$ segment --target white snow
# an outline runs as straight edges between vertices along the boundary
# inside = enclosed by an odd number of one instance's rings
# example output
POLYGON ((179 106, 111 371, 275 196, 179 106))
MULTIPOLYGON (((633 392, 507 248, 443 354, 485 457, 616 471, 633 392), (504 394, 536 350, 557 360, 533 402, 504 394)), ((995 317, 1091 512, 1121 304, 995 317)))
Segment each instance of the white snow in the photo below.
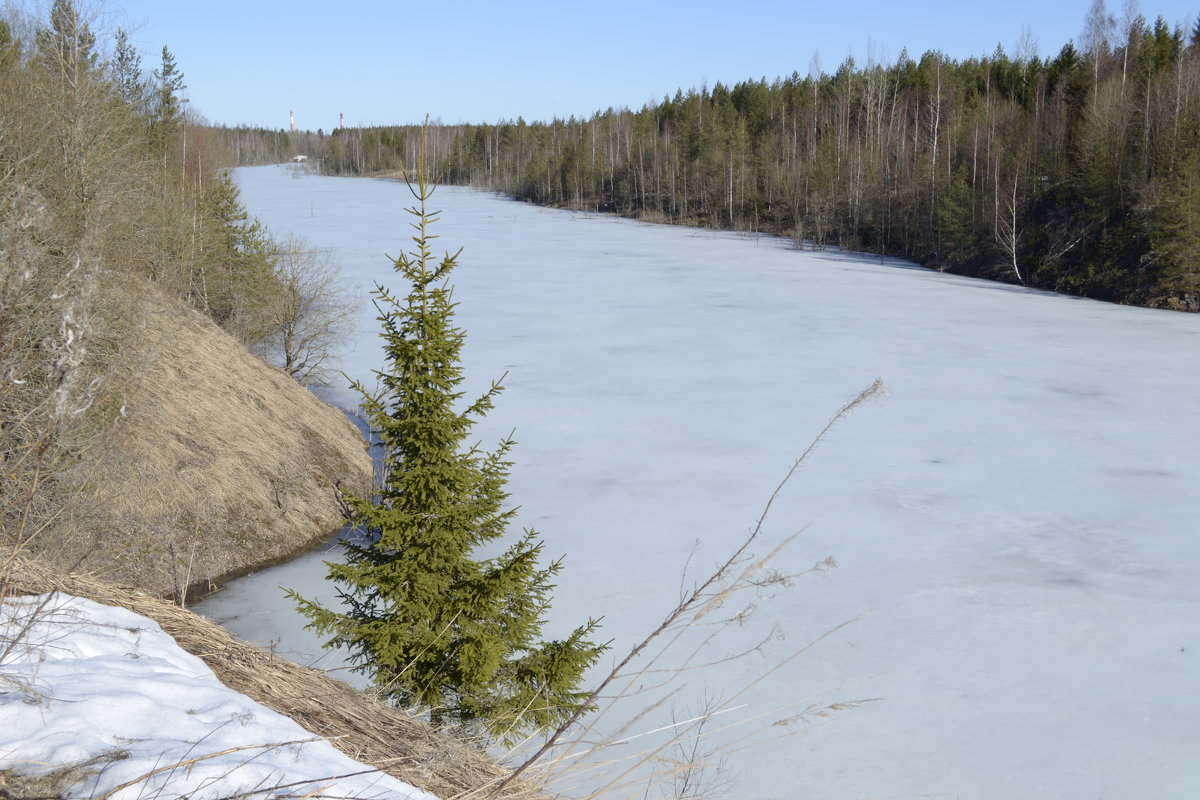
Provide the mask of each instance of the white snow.
MULTIPOLYGON (((862 615, 741 698, 747 717, 802 698, 880 700, 736 755, 727 766, 732 796, 766 799, 887 797, 1189 799, 1200 793, 1200 458, 1200 369, 1200 317, 1100 303, 927 271, 898 260, 798 250, 781 240, 640 224, 607 217, 536 208, 483 193, 446 188, 434 198, 444 217, 434 229, 447 249, 465 248, 455 280, 470 395, 508 370, 507 389, 479 433, 485 445, 516 428, 511 500, 566 564, 554 598, 553 634, 598 614, 618 653, 648 630, 676 600, 685 561, 696 576, 742 540, 776 482, 835 410, 880 375, 892 393, 841 424, 787 488, 768 521, 770 541, 805 529, 779 564, 797 570, 832 554, 840 567, 761 605, 761 625, 779 621, 788 634, 769 654, 688 676, 679 714, 692 710, 706 692, 729 694, 832 626, 862 615)), ((397 285, 384 255, 410 246, 403 184, 303 176, 268 166, 238 171, 245 204, 280 236, 293 232, 334 251, 363 297, 374 279, 397 285)), ((237 582, 201 607, 236 633, 335 668, 277 589, 280 584, 329 601, 320 554, 237 582)), ((365 305, 344 365, 350 376, 367 379, 381 361, 374 311, 365 305)), ((762 634, 762 626, 725 641, 730 651, 762 634)))
POLYGON ((78 767, 67 796, 135 800, 139 798, 318 797, 368 798, 372 800, 434 800, 430 795, 352 760, 290 720, 223 686, 201 660, 181 650, 156 622, 126 610, 64 595, 10 598, 0 608, 0 641, 13 644, 0 661, 0 768, 24 777, 42 776, 69 767, 78 767))

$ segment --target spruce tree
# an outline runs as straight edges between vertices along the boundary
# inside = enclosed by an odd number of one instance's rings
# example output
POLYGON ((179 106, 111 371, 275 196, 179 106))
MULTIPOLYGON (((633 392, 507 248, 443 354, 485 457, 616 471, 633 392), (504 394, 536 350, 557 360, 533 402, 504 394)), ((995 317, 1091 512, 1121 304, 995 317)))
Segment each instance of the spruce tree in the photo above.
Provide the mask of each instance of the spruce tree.
POLYGON ((72 88, 77 89, 98 70, 98 56, 95 48, 96 39, 80 10, 79 5, 71 0, 54 0, 50 14, 50 28, 38 31, 35 37, 39 59, 50 72, 72 88))
POLYGON ((156 144, 164 154, 169 149, 177 133, 183 129, 184 118, 182 94, 187 88, 183 81, 183 75, 168 47, 164 45, 161 54, 161 68, 152 72, 156 85, 153 90, 151 101, 151 116, 150 123, 156 144))
POLYGON ((5 20, 0 19, 0 75, 6 72, 13 66, 18 63, 20 52, 20 43, 12 34, 10 27, 5 20))
POLYGON ((1156 192, 1147 194, 1151 199, 1149 204, 1148 225, 1154 262, 1158 269, 1158 281, 1163 288, 1176 296, 1200 293, 1200 149, 1183 157, 1171 176, 1162 180, 1156 192))
POLYGON ((271 334, 276 324, 277 308, 285 290, 273 269, 278 256, 275 245, 260 222, 249 215, 241 203, 239 190, 229 173, 221 173, 208 182, 198 209, 201 213, 203 238, 201 256, 192 260, 194 272, 190 279, 189 299, 239 340, 248 345, 258 344, 271 334))
POLYGON ((140 55, 129 40, 127 31, 119 28, 116 33, 110 69, 112 79, 117 95, 140 115, 144 112, 147 101, 146 93, 147 89, 142 77, 140 55))
POLYGON ((977 245, 975 241, 972 204, 973 198, 966 165, 961 163, 943 186, 935 202, 935 214, 938 251, 935 255, 935 265, 940 269, 961 269, 964 263, 970 259, 977 245))
POLYGON ((375 498, 349 497, 351 522, 361 535, 343 541, 346 563, 330 563, 328 579, 336 583, 343 609, 323 608, 292 593, 315 631, 329 637, 327 645, 347 648, 358 670, 370 674, 378 689, 398 704, 427 708, 434 724, 481 724, 493 736, 510 741, 523 732, 559 724, 579 709, 587 695, 579 689, 584 673, 606 647, 588 640, 597 625, 592 619, 562 640, 540 641, 559 561, 539 566, 544 543, 529 529, 499 555, 484 558, 478 552, 503 537, 516 512, 505 506, 511 437, 489 453, 467 443, 473 425, 492 409, 499 382, 460 410, 464 332, 455 326, 450 274, 457 265, 458 253, 435 259, 429 229, 438 217, 426 207, 431 195, 422 154, 413 191, 414 250, 391 260, 395 270, 410 286, 403 299, 378 284, 373 292, 384 339, 385 368, 377 373, 382 388, 374 395, 355 383, 382 451, 384 476, 375 498))

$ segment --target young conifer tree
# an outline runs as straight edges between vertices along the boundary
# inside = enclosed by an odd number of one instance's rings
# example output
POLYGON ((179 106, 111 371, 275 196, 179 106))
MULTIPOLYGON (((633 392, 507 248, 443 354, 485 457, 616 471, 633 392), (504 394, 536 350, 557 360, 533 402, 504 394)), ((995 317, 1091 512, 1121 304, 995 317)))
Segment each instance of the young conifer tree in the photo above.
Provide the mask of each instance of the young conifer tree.
POLYGON ((435 724, 481 723, 491 735, 510 741, 524 732, 557 725, 573 715, 588 697, 579 687, 585 672, 607 646, 591 642, 595 620, 574 630, 566 639, 546 642, 540 637, 560 561, 538 566, 543 544, 529 529, 499 556, 479 557, 477 551, 503 537, 516 509, 505 508, 511 439, 504 439, 492 453, 467 444, 472 426, 488 412, 501 388, 499 382, 460 411, 464 332, 453 324, 455 305, 448 281, 459 254, 433 257, 431 227, 438 215, 426 207, 432 193, 421 153, 412 208, 415 250, 393 259, 394 268, 410 285, 403 300, 378 284, 374 292, 386 357, 386 368, 377 372, 382 388, 376 396, 355 384, 382 449, 384 477, 375 499, 350 497, 351 522, 364 536, 344 541, 345 564, 331 563, 328 578, 337 584, 344 610, 323 608, 292 593, 315 631, 330 637, 326 645, 347 647, 356 663, 394 703, 428 708, 435 724))

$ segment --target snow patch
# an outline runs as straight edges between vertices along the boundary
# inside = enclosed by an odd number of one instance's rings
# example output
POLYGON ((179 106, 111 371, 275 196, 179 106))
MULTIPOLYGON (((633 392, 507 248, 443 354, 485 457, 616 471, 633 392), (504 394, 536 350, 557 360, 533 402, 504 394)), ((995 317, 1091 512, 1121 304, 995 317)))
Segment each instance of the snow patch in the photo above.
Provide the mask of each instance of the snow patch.
POLYGON ((433 800, 433 796, 352 760, 289 719, 223 686, 203 661, 181 650, 156 622, 127 610, 61 594, 13 598, 0 605, 0 640, 9 647, 0 664, 0 769, 26 782, 41 780, 66 795, 131 800, 148 797, 200 800, 245 796, 278 797, 318 796, 390 800, 433 800))

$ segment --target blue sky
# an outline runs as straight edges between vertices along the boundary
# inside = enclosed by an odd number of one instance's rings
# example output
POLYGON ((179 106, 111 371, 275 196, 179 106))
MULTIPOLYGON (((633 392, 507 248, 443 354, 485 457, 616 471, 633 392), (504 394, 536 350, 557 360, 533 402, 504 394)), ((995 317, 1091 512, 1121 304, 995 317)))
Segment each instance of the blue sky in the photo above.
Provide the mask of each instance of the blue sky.
MULTIPOLYGON (((636 107, 685 87, 808 72, 816 52, 825 71, 831 72, 850 54, 861 65, 873 52, 877 60, 891 63, 905 46, 913 57, 934 48, 956 58, 991 53, 999 42, 1011 54, 1027 25, 1042 56, 1055 54, 1068 39, 1079 39, 1090 0, 1008 0, 990 3, 956 2, 815 2, 602 0, 588 3, 535 1, 414 3, 407 0, 342 2, 217 0, 163 3, 159 0, 107 0, 101 27, 127 26, 148 67, 156 63, 163 44, 171 49, 185 75, 190 103, 211 122, 286 128, 290 109, 300 129, 334 128, 342 111, 348 125, 419 122, 426 114, 447 123, 585 116, 608 107, 636 107)), ((1144 16, 1188 23, 1200 9, 1200 0, 1140 0, 1144 16)), ((1125 0, 1108 0, 1109 10, 1120 18, 1125 0)))

